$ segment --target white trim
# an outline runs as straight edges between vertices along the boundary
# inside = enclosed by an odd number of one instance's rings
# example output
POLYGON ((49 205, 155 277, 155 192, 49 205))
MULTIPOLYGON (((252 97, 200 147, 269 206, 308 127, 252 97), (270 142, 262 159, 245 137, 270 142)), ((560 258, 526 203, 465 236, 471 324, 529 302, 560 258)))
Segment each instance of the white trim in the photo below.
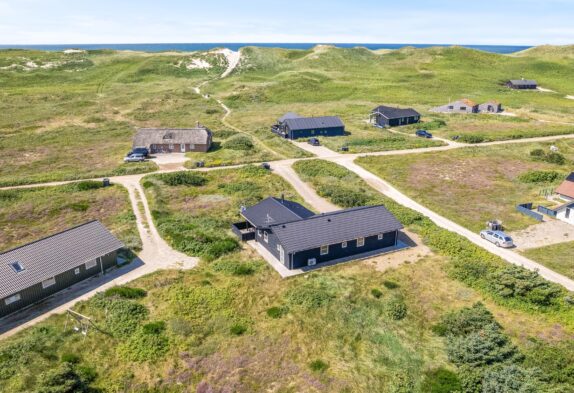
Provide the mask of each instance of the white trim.
POLYGON ((75 268, 74 273, 75 275, 79 275, 81 271, 79 267, 77 268, 75 268))
POLYGON ((267 230, 266 232, 265 230, 263 233, 263 237, 265 242, 268 243, 269 239, 267 230))
POLYGON ((317 262, 316 263, 316 258, 311 258, 309 259, 308 260, 308 266, 315 266, 317 262))
POLYGON ((383 240, 384 236, 384 235, 383 233, 379 233, 377 236, 378 241, 379 240, 383 240))
POLYGON ((357 243, 357 247, 363 247, 365 244, 365 239, 364 237, 360 237, 356 239, 357 243))
POLYGON ((343 241, 341 244, 341 248, 347 248, 347 241, 343 241))
POLYGON ((43 289, 45 289, 55 285, 56 283, 55 277, 54 277, 47 279, 43 281, 42 282, 41 284, 43 289))
POLYGON ((21 300, 21 295, 18 293, 6 298, 5 297, 4 303, 5 301, 5 305, 9 305, 16 302, 21 300))
POLYGON ((329 253, 329 245, 325 245, 320 247, 320 255, 328 255, 329 253))

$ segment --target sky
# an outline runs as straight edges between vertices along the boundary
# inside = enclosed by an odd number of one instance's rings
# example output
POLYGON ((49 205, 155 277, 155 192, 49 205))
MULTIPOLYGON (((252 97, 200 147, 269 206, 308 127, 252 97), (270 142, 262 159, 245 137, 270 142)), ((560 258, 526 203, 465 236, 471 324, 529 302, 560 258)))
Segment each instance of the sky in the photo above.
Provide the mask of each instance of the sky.
POLYGON ((473 1, 431 0, 376 0, 156 0, 0 0, 0 45, 127 43, 268 43, 378 43, 519 45, 574 44, 574 0, 481 0, 473 1))

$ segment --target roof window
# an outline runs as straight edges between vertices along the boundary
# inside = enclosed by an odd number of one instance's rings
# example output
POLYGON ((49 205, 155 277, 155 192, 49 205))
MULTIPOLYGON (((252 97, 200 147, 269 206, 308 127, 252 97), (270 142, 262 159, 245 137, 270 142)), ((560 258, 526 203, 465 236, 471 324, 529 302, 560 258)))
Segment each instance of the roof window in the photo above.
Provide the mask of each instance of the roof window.
POLYGON ((19 261, 15 261, 10 263, 9 264, 13 270, 17 273, 19 273, 25 270, 25 269, 22 264, 19 261))

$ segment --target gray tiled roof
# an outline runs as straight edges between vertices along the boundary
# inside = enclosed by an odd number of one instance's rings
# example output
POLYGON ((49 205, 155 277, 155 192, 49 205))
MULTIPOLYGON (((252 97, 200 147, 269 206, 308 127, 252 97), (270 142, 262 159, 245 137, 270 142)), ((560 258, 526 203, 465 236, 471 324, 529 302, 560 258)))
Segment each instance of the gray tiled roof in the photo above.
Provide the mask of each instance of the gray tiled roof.
POLYGON ((379 113, 388 119, 394 119, 408 117, 420 116, 420 113, 411 108, 404 109, 392 107, 384 106, 380 106, 372 110, 373 113, 379 113))
POLYGON ((4 298, 61 273, 79 266, 84 263, 124 247, 125 246, 98 221, 92 221, 87 223, 5 252, 0 253, 0 299, 4 298), (14 262, 18 262, 23 266, 24 270, 17 274, 9 264, 14 262))
POLYGON ((268 227, 272 225, 278 224, 310 217, 316 215, 314 213, 303 206, 295 202, 272 197, 270 197, 251 207, 242 212, 243 217, 257 227, 268 227))
POLYGON ((534 80, 529 80, 522 79, 518 80, 510 80, 510 82, 514 85, 537 85, 537 82, 534 80))
POLYGON ((157 128, 143 128, 139 129, 134 137, 133 144, 134 147, 148 147, 153 144, 183 144, 181 143, 203 145, 209 144, 211 133, 209 129, 202 127, 198 127, 196 128, 179 129, 157 128))
POLYGON ((315 248, 325 245, 334 244, 352 240, 361 237, 366 237, 402 229, 402 225, 383 205, 354 208, 315 216, 305 219, 272 226, 272 230, 277 236, 285 251, 289 253, 315 248))
POLYGON ((284 121, 284 124, 291 130, 305 130, 325 128, 335 128, 344 127, 344 123, 342 121, 339 117, 331 116, 324 117, 298 118, 289 118, 284 121))

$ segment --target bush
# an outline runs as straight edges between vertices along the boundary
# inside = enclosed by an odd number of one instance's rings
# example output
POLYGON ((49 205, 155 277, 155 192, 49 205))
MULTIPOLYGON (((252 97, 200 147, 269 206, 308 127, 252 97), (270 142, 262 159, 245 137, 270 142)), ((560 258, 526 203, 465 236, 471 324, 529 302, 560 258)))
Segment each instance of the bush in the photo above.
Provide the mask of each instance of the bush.
POLYGON ((88 191, 98 189, 103 187, 103 183, 98 181, 81 181, 79 182, 71 183, 64 186, 65 188, 71 192, 75 192, 88 191))
POLYGON ((169 348, 169 343, 167 338, 164 334, 147 333, 143 327, 118 346, 118 351, 121 356, 127 360, 139 362, 157 360, 162 358, 167 352, 169 348))
POLYGON ((531 342, 531 346, 526 353, 526 359, 524 365, 527 367, 540 369, 548 379, 550 381, 556 383, 562 383, 574 385, 574 342, 569 339, 559 342, 554 342, 540 341, 536 340, 531 342))
POLYGON ((525 369, 517 365, 508 365, 506 366, 496 367, 489 370, 485 373, 482 383, 482 388, 484 392, 497 392, 536 393, 546 391, 543 386, 546 385, 541 382, 541 377, 538 371, 531 369, 525 369))
POLYGON ((363 206, 367 204, 370 198, 362 191, 348 188, 344 188, 339 185, 324 185, 317 190, 320 196, 330 199, 332 203, 347 208, 363 206))
POLYGON ((561 173, 554 171, 530 171, 520 175, 518 178, 519 181, 525 183, 547 183, 552 182, 556 180, 561 177, 561 173))
POLYGON ((144 290, 139 288, 135 288, 124 286, 118 286, 107 289, 103 294, 107 297, 118 297, 126 299, 137 299, 145 297, 148 293, 144 290))
POLYGON ((319 372, 323 372, 329 367, 328 363, 327 363, 322 360, 318 359, 309 363, 309 367, 312 371, 319 372))
POLYGON ((542 149, 535 149, 530 152, 530 156, 539 161, 543 161, 554 164, 561 165, 565 164, 566 160, 562 154, 555 152, 546 152, 542 149))
POLYGON ((242 276, 251 275, 256 272, 258 267, 257 264, 251 261, 244 262, 233 259, 227 259, 223 258, 218 260, 211 264, 211 268, 215 271, 237 276, 242 276))
POLYGON ((201 186, 207 184, 207 179, 203 176, 194 172, 186 171, 179 172, 169 173, 158 175, 159 179, 164 183, 170 186, 178 186, 182 185, 193 186, 201 186))
POLYGON ((247 329, 248 328, 241 324, 233 324, 230 329, 230 333, 237 336, 243 335, 247 330, 247 329))
POLYGON ((339 179, 349 176, 349 171, 345 168, 331 162, 323 160, 306 160, 304 161, 297 161, 293 166, 296 171, 301 175, 305 177, 313 178, 318 177, 333 177, 339 179))
POLYGON ((38 381, 37 385, 38 385, 37 393, 73 393, 90 392, 89 384, 91 381, 82 378, 71 363, 65 362, 55 368, 44 372, 39 375, 38 381))
POLYGON ((157 334, 155 335, 162 333, 165 329, 165 322, 163 321, 156 321, 158 322, 153 322, 146 324, 142 326, 143 332, 147 334, 157 334))
POLYGON ((399 284, 398 284, 394 282, 389 280, 385 280, 384 282, 383 280, 383 285, 388 289, 395 289, 399 287, 399 284))
POLYGON ((286 307, 272 307, 266 310, 266 312, 269 317, 274 319, 278 319, 282 317, 288 313, 288 308, 286 307))
POLYGON ((446 126, 447 124, 444 120, 440 119, 435 119, 430 121, 421 123, 423 127, 427 130, 435 130, 446 126))
POLYGON ((80 362, 80 357, 77 355, 70 353, 63 353, 60 358, 61 362, 67 363, 76 364, 80 362))
POLYGON ((447 369, 441 367, 441 368, 425 372, 425 377, 422 384, 422 393, 450 393, 460 391, 462 390, 461 384, 457 374, 447 369))
POLYGON ((479 135, 467 134, 463 134, 465 135, 460 136, 459 141, 464 143, 475 144, 481 143, 485 141, 485 139, 483 136, 479 135))
POLYGON ((147 308, 143 305, 132 301, 119 298, 107 298, 102 294, 98 294, 89 301, 94 306, 106 310, 106 317, 105 322, 107 327, 114 336, 119 337, 123 337, 131 335, 139 326, 142 321, 147 318, 148 312, 147 308))
POLYGON ((380 290, 376 288, 373 288, 371 291, 372 296, 376 298, 381 298, 383 294, 384 293, 380 290))
POLYGON ((330 303, 334 296, 328 289, 326 286, 320 283, 307 282, 302 285, 291 288, 286 295, 286 300, 290 302, 293 305, 300 306, 309 310, 320 308, 330 303))
POLYGON ((537 148, 539 149, 535 149, 530 152, 530 156, 535 157, 544 157, 545 155, 545 151, 543 149, 537 148))
POLYGON ((485 326, 494 324, 500 327, 492 314, 483 304, 479 302, 470 307, 466 307, 454 312, 449 313, 443 316, 440 323, 436 325, 433 329, 441 333, 442 336, 451 335, 456 336, 465 335, 479 331, 485 326))
POLYGON ((561 288, 556 285, 542 278, 537 272, 528 270, 522 267, 513 265, 509 265, 499 271, 494 272, 490 274, 488 280, 491 290, 496 294, 504 298, 519 298, 530 303, 541 306, 547 306, 555 304, 562 293, 561 288))
POLYGON ((403 300, 399 299, 392 299, 386 306, 386 312, 389 317, 394 320, 401 320, 405 318, 407 314, 407 307, 403 300))
POLYGON ((237 135, 229 138, 222 144, 223 148, 231 150, 246 151, 254 149, 254 144, 252 140, 249 136, 243 135, 237 135))

